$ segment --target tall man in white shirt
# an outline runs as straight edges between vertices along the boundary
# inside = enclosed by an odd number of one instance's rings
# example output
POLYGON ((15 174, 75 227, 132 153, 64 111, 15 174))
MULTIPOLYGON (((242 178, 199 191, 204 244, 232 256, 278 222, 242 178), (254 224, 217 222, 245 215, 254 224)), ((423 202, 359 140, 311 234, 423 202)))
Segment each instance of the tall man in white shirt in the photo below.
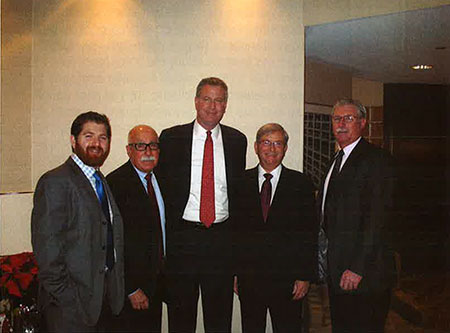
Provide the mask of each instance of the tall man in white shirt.
POLYGON ((166 296, 165 261, 165 216, 164 203, 156 176, 153 170, 157 166, 159 157, 159 145, 158 136, 154 129, 146 125, 138 125, 131 129, 128 135, 128 144, 126 148, 129 160, 106 177, 120 210, 124 224, 125 292, 128 299, 121 314, 116 322, 116 329, 121 332, 161 332, 161 325, 162 303, 166 296))
POLYGON ((328 244, 320 244, 327 249, 327 257, 320 256, 320 270, 329 287, 331 317, 333 332, 383 332, 389 305, 391 287, 394 281, 394 259, 386 231, 392 215, 393 175, 392 160, 388 154, 367 142, 361 135, 367 122, 366 110, 360 102, 348 99, 337 101, 333 109, 332 118, 333 132, 340 149, 330 166, 319 194, 322 227, 328 244))
POLYGON ((231 332, 232 296, 232 287, 230 222, 235 216, 236 207, 235 196, 236 184, 242 176, 245 168, 247 142, 245 136, 237 130, 227 126, 219 124, 225 112, 228 98, 228 88, 221 79, 210 77, 202 80, 198 84, 194 101, 197 114, 194 122, 163 130, 160 137, 161 155, 159 167, 162 189, 166 205, 168 233, 167 249, 170 290, 169 317, 169 331, 174 332, 194 332, 196 325, 198 296, 201 290, 203 310, 205 332, 231 332))
POLYGON ((302 173, 285 167, 282 163, 288 147, 288 134, 280 124, 270 123, 261 127, 257 133, 254 148, 259 160, 259 165, 246 171, 244 181, 240 184, 239 199, 240 210, 239 219, 234 228, 237 253, 237 286, 241 307, 242 326, 243 332, 265 332, 267 311, 269 311, 274 332, 302 332, 302 301, 309 289, 309 282, 316 279, 317 265, 317 241, 318 225, 315 212, 314 188, 310 180, 302 173))

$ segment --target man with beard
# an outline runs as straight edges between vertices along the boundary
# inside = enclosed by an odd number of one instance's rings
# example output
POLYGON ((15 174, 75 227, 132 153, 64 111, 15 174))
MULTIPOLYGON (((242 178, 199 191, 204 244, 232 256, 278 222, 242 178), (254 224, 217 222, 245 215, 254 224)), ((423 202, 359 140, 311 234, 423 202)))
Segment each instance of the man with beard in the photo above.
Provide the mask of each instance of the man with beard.
POLYGON ((38 303, 46 324, 46 331, 57 332, 93 332, 109 330, 107 326, 111 313, 118 314, 123 306, 124 292, 123 267, 123 226, 119 211, 109 188, 99 169, 109 154, 111 135, 111 128, 107 116, 90 111, 79 115, 71 125, 71 142, 73 154, 60 166, 44 174, 38 182, 35 193, 31 224, 33 249, 39 268, 39 292, 38 303))
POLYGON ((130 130, 126 148, 129 160, 106 177, 119 207, 124 223, 125 291, 128 298, 122 312, 118 318, 116 328, 122 332, 161 332, 162 301, 165 297, 165 278, 164 274, 165 246, 165 217, 164 204, 154 170, 158 163, 159 155, 159 145, 158 136, 154 129, 145 125, 139 125, 130 130))

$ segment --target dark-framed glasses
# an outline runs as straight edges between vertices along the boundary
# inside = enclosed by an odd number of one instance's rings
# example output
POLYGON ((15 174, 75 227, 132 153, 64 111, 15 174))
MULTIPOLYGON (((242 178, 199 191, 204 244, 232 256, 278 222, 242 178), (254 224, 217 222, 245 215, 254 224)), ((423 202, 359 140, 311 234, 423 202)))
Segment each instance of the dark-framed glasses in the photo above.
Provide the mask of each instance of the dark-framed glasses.
POLYGON ((159 143, 157 142, 144 143, 140 142, 141 143, 130 143, 127 145, 134 147, 135 150, 140 151, 146 151, 147 147, 149 147, 151 151, 152 150, 159 150, 159 143))
POLYGON ((359 117, 352 115, 345 115, 343 116, 332 116, 332 121, 335 123, 340 123, 343 119, 345 123, 351 123, 357 119, 359 118, 359 117))
POLYGON ((268 148, 272 146, 275 148, 282 148, 284 146, 284 142, 280 141, 273 141, 273 142, 269 140, 262 140, 258 142, 263 146, 268 148))

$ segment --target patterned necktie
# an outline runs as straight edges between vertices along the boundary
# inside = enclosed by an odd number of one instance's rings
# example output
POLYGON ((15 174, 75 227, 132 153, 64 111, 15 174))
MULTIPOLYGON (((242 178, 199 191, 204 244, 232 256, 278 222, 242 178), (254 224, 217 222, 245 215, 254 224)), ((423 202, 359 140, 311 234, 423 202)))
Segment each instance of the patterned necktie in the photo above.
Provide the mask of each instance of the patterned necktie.
POLYGON ((264 175, 265 179, 263 183, 261 191, 260 196, 262 211, 264 222, 268 221, 267 220, 269 210, 271 201, 272 190, 271 181, 270 181, 273 176, 269 173, 265 173, 264 175))
POLYGON ((109 209, 109 207, 106 192, 105 194, 102 178, 99 171, 96 171, 93 176, 94 176, 95 180, 97 195, 104 215, 107 221, 107 237, 106 244, 107 242, 106 253, 106 265, 109 270, 113 269, 114 265, 114 246, 113 231, 109 209))
POLYGON ((205 226, 209 228, 215 219, 215 202, 214 179, 214 168, 213 143, 211 135, 211 131, 207 131, 207 137, 205 141, 203 160, 202 173, 201 193, 200 204, 200 220, 205 226))
POLYGON ((164 252, 163 251, 163 242, 161 221, 158 204, 153 185, 151 180, 152 176, 152 173, 150 173, 145 176, 145 178, 147 181, 147 192, 149 196, 150 200, 151 208, 151 222, 155 231, 156 235, 157 248, 158 254, 158 270, 161 271, 163 263, 164 252))

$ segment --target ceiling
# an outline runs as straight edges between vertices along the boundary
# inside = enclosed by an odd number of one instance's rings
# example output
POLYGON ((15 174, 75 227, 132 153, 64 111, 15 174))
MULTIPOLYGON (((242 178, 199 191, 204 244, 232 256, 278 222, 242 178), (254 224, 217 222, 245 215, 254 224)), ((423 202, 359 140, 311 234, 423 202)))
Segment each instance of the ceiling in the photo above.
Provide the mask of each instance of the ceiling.
POLYGON ((306 57, 310 60, 331 64, 351 72, 357 77, 389 83, 407 83, 450 84, 450 5, 433 8, 334 23, 306 27, 306 57), (421 71, 413 70, 409 67, 418 64, 430 64, 434 66, 431 70, 421 71))

